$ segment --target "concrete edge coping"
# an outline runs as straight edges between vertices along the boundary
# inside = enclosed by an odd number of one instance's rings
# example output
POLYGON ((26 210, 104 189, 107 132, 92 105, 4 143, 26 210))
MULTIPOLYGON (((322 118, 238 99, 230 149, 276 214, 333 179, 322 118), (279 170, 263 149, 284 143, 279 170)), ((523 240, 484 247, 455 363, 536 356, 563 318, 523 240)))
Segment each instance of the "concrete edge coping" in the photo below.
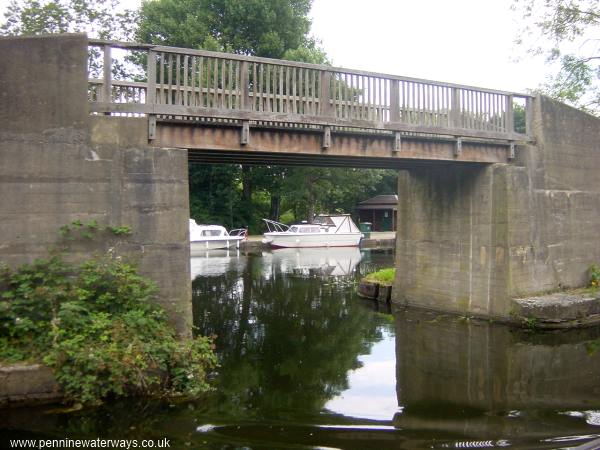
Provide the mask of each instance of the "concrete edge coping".
POLYGON ((36 363, 17 363, 9 365, 0 364, 0 408, 11 407, 18 407, 37 404, 60 402, 64 397, 56 380, 52 369, 42 364, 36 363))
POLYGON ((511 313, 514 319, 519 320, 524 324, 537 328, 548 329, 558 329, 588 327, 600 324, 600 294, 561 292, 513 299, 511 313))
POLYGON ((377 301, 383 303, 391 304, 392 285, 388 285, 377 281, 367 280, 366 278, 362 278, 359 283, 357 289, 357 293, 360 297, 377 301))

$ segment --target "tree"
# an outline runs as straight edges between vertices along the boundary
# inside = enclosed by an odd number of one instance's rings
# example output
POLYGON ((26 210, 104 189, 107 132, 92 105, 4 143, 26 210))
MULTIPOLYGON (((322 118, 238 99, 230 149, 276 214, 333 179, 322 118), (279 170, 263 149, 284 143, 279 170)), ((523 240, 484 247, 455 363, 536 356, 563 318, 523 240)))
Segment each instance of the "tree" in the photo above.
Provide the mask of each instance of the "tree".
MULTIPOLYGON (((136 35, 138 41, 173 46, 230 52, 247 55, 298 60, 316 63, 326 63, 325 53, 318 47, 316 41, 309 36, 310 26, 309 11, 313 0, 156 0, 142 4, 140 11, 140 23, 136 35)), ((224 176, 232 183, 226 192, 231 192, 241 185, 236 203, 240 212, 232 221, 220 220, 210 207, 202 213, 202 207, 211 204, 219 205, 223 203, 212 201, 205 190, 197 190, 202 175, 206 176, 212 169, 195 166, 190 169, 190 180, 199 180, 196 185, 192 182, 190 192, 193 218, 211 217, 223 223, 233 222, 233 226, 249 226, 252 232, 260 231, 260 215, 279 218, 282 181, 288 170, 270 166, 260 168, 247 166, 229 166, 234 176, 224 176), (267 194, 269 206, 264 209, 257 198, 257 194, 267 194)))
POLYGON ((136 22, 136 12, 131 10, 118 8, 119 2, 115 0, 53 0, 41 2, 37 0, 11 0, 4 17, 5 21, 0 27, 0 35, 34 35, 48 33, 86 32, 89 36, 101 39, 107 39, 126 40, 132 36, 133 27, 136 22))
POLYGON ((193 48, 215 49, 242 54, 275 58, 281 58, 287 50, 305 47, 309 42, 310 19, 308 17, 312 0, 157 0, 143 3, 140 12, 140 23, 137 33, 138 40, 144 42, 193 48))
POLYGON ((544 54, 550 63, 558 63, 559 69, 540 90, 545 93, 559 100, 593 113, 600 113, 600 55, 597 38, 592 34, 597 33, 600 23, 600 4, 595 0, 515 0, 512 8, 525 18, 524 35, 534 39, 534 42, 542 42, 532 46, 525 41, 528 39, 518 39, 517 43, 530 45, 530 52, 537 54, 544 54))

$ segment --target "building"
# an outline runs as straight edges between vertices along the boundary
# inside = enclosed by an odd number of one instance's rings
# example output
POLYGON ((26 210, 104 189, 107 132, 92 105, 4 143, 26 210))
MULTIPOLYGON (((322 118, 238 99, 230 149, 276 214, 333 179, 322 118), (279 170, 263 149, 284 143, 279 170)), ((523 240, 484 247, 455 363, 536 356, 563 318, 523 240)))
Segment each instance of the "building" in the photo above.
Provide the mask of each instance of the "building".
POLYGON ((373 231, 396 231, 397 217, 397 213, 398 195, 379 195, 359 203, 357 207, 360 222, 371 222, 373 231))

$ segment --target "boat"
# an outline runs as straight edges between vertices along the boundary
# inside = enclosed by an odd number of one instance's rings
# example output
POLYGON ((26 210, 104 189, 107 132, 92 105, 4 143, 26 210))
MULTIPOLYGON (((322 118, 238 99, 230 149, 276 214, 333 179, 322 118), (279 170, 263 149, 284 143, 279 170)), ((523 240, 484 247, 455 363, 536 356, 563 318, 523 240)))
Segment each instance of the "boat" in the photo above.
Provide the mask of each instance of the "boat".
POLYGON ((320 214, 314 217, 312 224, 302 223, 289 226, 269 219, 263 219, 267 226, 268 232, 264 232, 262 242, 275 248, 295 248, 318 247, 350 247, 359 246, 362 234, 354 222, 349 214, 320 214))
POLYGON ((189 222, 190 246, 192 255, 208 250, 215 249, 239 248, 240 242, 247 238, 247 229, 235 229, 228 232, 225 227, 218 225, 208 225, 198 224, 191 218, 189 222))

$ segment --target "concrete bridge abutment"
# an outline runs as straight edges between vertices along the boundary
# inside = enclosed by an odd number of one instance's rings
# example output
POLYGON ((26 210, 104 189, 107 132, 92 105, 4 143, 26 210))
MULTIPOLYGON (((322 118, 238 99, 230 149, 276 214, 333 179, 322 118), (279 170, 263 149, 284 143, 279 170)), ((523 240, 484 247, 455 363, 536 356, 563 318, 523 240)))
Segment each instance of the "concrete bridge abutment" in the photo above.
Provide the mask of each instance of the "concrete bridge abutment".
POLYGON ((507 320, 511 319, 512 299, 568 287, 578 287, 587 284, 589 266, 600 261, 600 175, 600 122, 597 118, 544 97, 537 97, 533 103, 533 131, 536 144, 518 147, 516 160, 512 164, 434 166, 404 170, 399 173, 399 194, 396 266, 397 270, 393 301, 397 304, 414 306, 464 315, 471 315, 507 320))
MULTIPOLYGON (((58 232, 59 228, 76 220, 86 223, 94 220, 101 225, 131 227, 133 233, 120 241, 118 251, 136 263, 141 273, 153 279, 159 287, 161 302, 180 335, 191 336, 191 293, 188 226, 189 212, 187 150, 156 148, 147 145, 147 119, 103 116, 90 116, 87 95, 87 58, 88 40, 84 34, 22 38, 0 38, 0 133, 0 261, 14 267, 47 256, 49 247, 64 244, 58 232)), ((115 236, 101 235, 94 244, 73 243, 68 256, 76 261, 107 250, 115 244, 115 236)))

